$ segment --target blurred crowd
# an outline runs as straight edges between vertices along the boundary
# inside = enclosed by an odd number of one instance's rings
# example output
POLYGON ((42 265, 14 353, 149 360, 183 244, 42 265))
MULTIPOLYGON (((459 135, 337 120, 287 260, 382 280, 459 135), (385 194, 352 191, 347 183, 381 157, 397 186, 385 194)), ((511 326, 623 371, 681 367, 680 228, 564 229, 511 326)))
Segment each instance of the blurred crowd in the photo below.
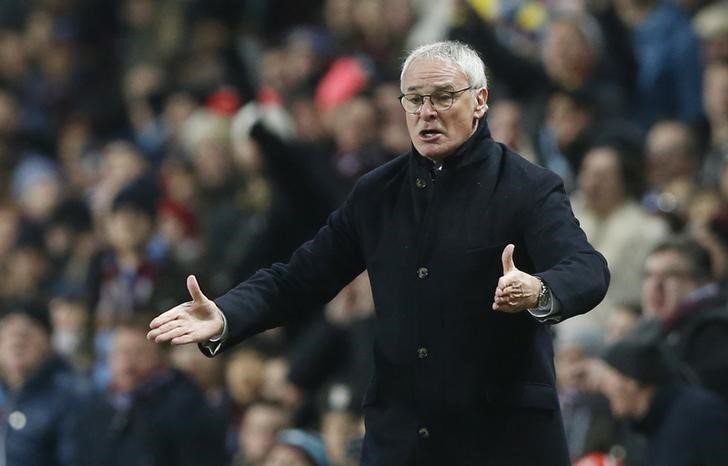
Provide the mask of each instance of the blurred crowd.
POLYGON ((359 176, 411 148, 399 99, 399 64, 409 48, 447 38, 470 43, 485 58, 490 84, 488 120, 494 139, 561 175, 588 240, 607 258, 613 279, 607 297, 595 311, 554 327, 559 390, 571 456, 582 465, 598 464, 597 452, 630 466, 683 464, 673 450, 703 458, 728 414, 728 122, 728 4, 718 0, 1 0, 0 5, 0 363, 0 466, 117 465, 357 466, 364 428, 360 406, 370 376, 374 309, 366 273, 322 309, 303 309, 286 327, 265 332, 226 355, 207 360, 194 346, 161 347, 145 339, 152 316, 189 299, 184 278, 193 272, 210 298, 220 295, 259 268, 288 258, 295 247, 311 237, 344 199, 359 176), (671 425, 685 425, 692 440, 672 441, 671 425))

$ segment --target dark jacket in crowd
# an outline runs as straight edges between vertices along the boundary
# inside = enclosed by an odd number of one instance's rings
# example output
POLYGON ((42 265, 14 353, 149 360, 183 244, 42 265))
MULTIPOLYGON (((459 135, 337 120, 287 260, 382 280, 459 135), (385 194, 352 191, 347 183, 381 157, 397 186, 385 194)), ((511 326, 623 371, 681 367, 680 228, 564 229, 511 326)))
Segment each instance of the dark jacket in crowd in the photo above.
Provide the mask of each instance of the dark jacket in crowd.
POLYGON ((53 356, 16 392, 6 391, 6 387, 0 387, 0 413, 2 413, 2 426, 0 426, 1 443, 4 443, 5 466, 60 466, 75 465, 76 455, 73 439, 76 417, 83 390, 83 386, 68 364, 57 357, 53 356))
POLYGON ((511 314, 492 311, 493 296, 502 270, 501 254, 508 243, 515 243, 514 263, 522 270, 540 276, 559 301, 563 318, 586 312, 602 300, 610 280, 605 259, 590 246, 573 215, 559 177, 532 164, 492 140, 484 121, 474 135, 438 169, 430 161, 412 151, 363 176, 348 198, 313 239, 298 249, 287 265, 279 264, 266 268, 215 301, 227 318, 229 336, 220 348, 225 349, 269 327, 281 325, 305 305, 326 302, 365 268, 369 271, 377 318, 374 341, 375 374, 364 398, 366 430, 362 460, 363 466, 458 465, 518 465, 565 466, 569 460, 554 382, 553 351, 549 327, 526 312, 511 314))
POLYGON ((720 395, 728 402, 728 310, 725 293, 721 291, 715 286, 707 290, 703 297, 681 306, 675 314, 662 325, 666 344, 672 355, 690 372, 687 377, 720 395))
POLYGON ((635 429, 647 436, 648 442, 646 455, 649 466, 724 466, 728 460, 728 404, 713 393, 696 386, 668 386, 659 387, 645 417, 635 424, 635 429))
POLYGON ((110 393, 96 393, 86 402, 78 424, 78 432, 75 437, 78 446, 79 466, 223 466, 228 464, 225 442, 225 420, 208 405, 201 390, 177 370, 166 369, 158 373, 131 394, 117 395, 110 393))

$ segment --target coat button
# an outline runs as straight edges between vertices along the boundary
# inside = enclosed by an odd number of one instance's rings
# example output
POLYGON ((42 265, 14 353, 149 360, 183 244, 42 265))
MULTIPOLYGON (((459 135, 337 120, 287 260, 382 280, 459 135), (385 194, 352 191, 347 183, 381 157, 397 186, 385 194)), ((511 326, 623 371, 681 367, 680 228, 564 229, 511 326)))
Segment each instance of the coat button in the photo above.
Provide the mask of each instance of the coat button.
POLYGON ((429 356, 429 352, 427 348, 425 347, 421 347, 417 349, 418 358, 420 359, 424 359, 428 357, 429 356))
POLYGON ((427 183, 425 179, 421 178, 418 177, 415 182, 416 187, 421 189, 426 187, 427 185, 427 183))
POLYGON ((421 438, 426 439, 430 437, 430 433, 428 429, 426 427, 422 427, 418 430, 418 434, 421 438))
POLYGON ((8 415, 8 423, 12 429, 18 431, 22 430, 26 427, 27 421, 27 417, 23 412, 19 411, 14 411, 8 415))
POLYGON ((427 277, 429 273, 429 271, 427 267, 421 267, 417 269, 417 274, 418 278, 423 279, 427 277))

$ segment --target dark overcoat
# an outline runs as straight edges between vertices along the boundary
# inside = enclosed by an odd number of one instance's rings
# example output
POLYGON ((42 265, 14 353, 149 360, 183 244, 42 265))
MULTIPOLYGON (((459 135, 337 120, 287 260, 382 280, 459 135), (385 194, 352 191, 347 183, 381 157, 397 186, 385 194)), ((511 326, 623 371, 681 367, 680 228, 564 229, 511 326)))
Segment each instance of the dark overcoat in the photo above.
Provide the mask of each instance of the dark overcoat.
POLYGON ((573 215, 559 177, 531 163, 492 140, 484 121, 471 138, 439 167, 413 150, 363 176, 342 207, 335 211, 313 240, 300 247, 287 264, 276 264, 258 273, 215 301, 226 316, 229 333, 222 350, 262 330, 283 324, 309 305, 325 303, 365 268, 369 271, 377 318, 374 346, 375 373, 364 399, 366 431, 362 463, 366 466, 453 465, 513 465, 566 466, 569 462, 554 384, 553 352, 549 327, 526 312, 508 314, 491 310, 494 294, 502 270, 501 253, 508 243, 515 244, 515 263, 521 270, 538 275, 558 298, 564 318, 588 311, 603 298, 610 278, 605 260, 591 247, 573 215))

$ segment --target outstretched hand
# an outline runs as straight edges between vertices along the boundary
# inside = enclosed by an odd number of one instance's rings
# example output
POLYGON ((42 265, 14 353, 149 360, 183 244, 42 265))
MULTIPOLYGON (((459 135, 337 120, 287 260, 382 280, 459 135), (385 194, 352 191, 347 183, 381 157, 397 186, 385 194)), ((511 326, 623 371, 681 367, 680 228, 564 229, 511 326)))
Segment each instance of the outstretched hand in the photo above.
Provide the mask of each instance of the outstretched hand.
POLYGON ((516 313, 531 308, 535 308, 538 303, 538 297, 541 287, 541 283, 538 278, 521 271, 515 265, 513 259, 513 254, 515 247, 513 244, 509 244, 505 248, 502 254, 503 274, 500 278, 495 293, 493 305, 493 310, 511 313, 516 313))
POLYGON ((169 341, 173 344, 202 343, 223 333, 224 322, 219 309, 214 302, 206 297, 201 290, 195 276, 191 275, 187 279, 187 288, 193 300, 176 306, 160 315, 151 321, 147 339, 160 343, 169 341))

